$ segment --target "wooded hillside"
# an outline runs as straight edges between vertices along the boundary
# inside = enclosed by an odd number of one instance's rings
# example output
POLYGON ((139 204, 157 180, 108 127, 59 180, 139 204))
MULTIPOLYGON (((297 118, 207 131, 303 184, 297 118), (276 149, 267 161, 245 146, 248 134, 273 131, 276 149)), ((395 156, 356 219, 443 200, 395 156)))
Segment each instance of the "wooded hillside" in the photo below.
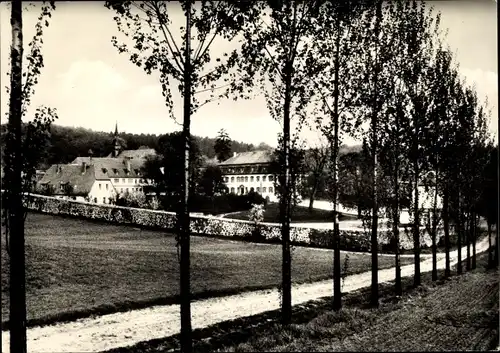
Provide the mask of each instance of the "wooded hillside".
MULTIPOLYGON (((113 132, 109 132, 95 131, 79 127, 68 127, 53 124, 51 127, 51 137, 50 146, 44 158, 40 163, 39 168, 43 169, 48 168, 51 164, 62 163, 68 163, 80 156, 87 156, 91 149, 94 157, 102 157, 108 155, 112 150, 112 146, 113 132)), ((126 143, 126 149, 137 149, 143 146, 156 149, 160 135, 147 134, 119 133, 119 135, 126 143)), ((194 136, 197 143, 202 154, 210 158, 215 157, 214 145, 215 143, 215 138, 194 136)), ((232 152, 242 152, 271 147, 263 143, 256 145, 241 142, 232 141, 232 152)), ((3 153, 5 145, 6 124, 0 126, 0 144, 3 161, 3 153)))

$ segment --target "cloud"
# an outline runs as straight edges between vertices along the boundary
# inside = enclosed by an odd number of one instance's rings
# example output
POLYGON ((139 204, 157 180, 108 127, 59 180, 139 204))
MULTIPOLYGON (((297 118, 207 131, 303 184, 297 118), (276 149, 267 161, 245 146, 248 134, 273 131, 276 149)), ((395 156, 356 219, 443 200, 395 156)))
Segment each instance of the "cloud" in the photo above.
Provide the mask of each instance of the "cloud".
POLYGON ((67 71, 63 74, 58 75, 61 87, 65 91, 77 90, 80 92, 84 92, 96 96, 104 94, 112 94, 118 90, 125 90, 131 87, 127 81, 117 70, 101 61, 78 60, 80 61, 73 62, 67 71))

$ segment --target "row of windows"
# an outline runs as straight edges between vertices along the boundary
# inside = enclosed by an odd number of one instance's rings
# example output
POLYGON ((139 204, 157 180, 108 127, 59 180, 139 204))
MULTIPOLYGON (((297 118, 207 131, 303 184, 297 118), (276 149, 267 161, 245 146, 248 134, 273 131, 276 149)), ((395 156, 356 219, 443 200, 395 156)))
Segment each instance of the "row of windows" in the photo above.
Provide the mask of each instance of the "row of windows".
MULTIPOLYGON (((230 179, 231 182, 235 182, 235 178, 236 178, 236 182, 254 182, 254 176, 249 176, 251 177, 245 176, 246 177, 240 176, 242 177, 225 177, 224 179, 226 183, 228 183, 230 179)), ((265 175, 263 176, 262 177, 262 181, 265 182, 267 178, 269 181, 273 181, 274 180, 272 175, 267 176, 265 175)), ((260 176, 255 176, 255 181, 258 182, 260 181, 260 176)))
MULTIPOLYGON (((139 191, 143 188, 139 187, 134 187, 136 188, 130 188, 132 192, 133 191, 139 191)), ((109 184, 105 183, 107 184, 103 184, 105 185, 105 190, 109 190, 109 184)), ((102 190, 102 184, 100 183, 98 184, 99 190, 102 190)), ((128 187, 126 188, 121 187, 120 189, 124 190, 129 191, 129 189, 128 187)), ((136 183, 137 185, 137 182, 136 183)))
POLYGON ((235 167, 224 168, 224 172, 225 171, 230 174, 239 174, 260 173, 262 174, 267 172, 268 168, 265 166, 255 166, 251 167, 247 166, 248 167, 241 167, 233 168, 235 167))
MULTIPOLYGON (((145 183, 145 181, 143 179, 122 179, 122 184, 126 184, 126 180, 129 180, 131 184, 136 184, 145 183)), ((120 179, 114 179, 114 183, 116 184, 120 183, 120 179)), ((108 190, 109 188, 109 184, 105 183, 105 189, 108 190)), ((98 184, 99 190, 102 190, 102 184, 100 183, 98 184)))
MULTIPOLYGON (((127 182, 127 180, 132 184, 144 183, 144 179, 135 179, 129 178, 131 179, 122 179, 122 184, 126 184, 127 182)), ((120 183, 120 179, 115 177, 114 182, 116 184, 120 183)))
MULTIPOLYGON (((267 192, 272 193, 273 191, 273 187, 268 187, 270 188, 263 187, 262 189, 262 193, 266 193, 267 192)), ((257 186, 256 190, 257 194, 261 192, 261 188, 257 186)), ((245 187, 244 190, 245 194, 249 192, 249 187, 245 187)), ((233 187, 230 188, 231 193, 235 193, 236 189, 233 187)), ((243 193, 243 188, 238 188, 239 193, 243 193)), ((250 191, 255 191, 253 187, 251 188, 250 189, 250 191)))

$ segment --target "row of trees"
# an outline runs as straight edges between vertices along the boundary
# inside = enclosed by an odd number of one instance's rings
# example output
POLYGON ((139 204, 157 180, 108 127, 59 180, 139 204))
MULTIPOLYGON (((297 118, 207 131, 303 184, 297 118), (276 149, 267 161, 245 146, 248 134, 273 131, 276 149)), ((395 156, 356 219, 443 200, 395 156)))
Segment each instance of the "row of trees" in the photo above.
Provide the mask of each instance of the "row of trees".
MULTIPOLYGON (((460 240, 467 233, 466 242, 474 247, 477 215, 486 213, 493 217, 488 207, 478 207, 480 199, 488 199, 488 195, 479 192, 490 146, 485 123, 488 113, 478 99, 474 90, 462 81, 450 50, 445 47, 440 36, 439 18, 421 2, 310 1, 302 2, 289 0, 252 2, 243 1, 225 2, 185 0, 177 4, 153 1, 137 2, 107 2, 106 6, 114 11, 118 30, 132 39, 132 45, 121 43, 113 36, 114 46, 148 74, 155 73, 158 77, 167 108, 174 119, 171 87, 178 87, 184 99, 183 128, 179 138, 183 147, 182 170, 179 174, 178 240, 180 247, 181 349, 188 353, 192 348, 190 297, 190 245, 189 222, 191 171, 196 165, 190 128, 190 118, 200 107, 220 98, 246 99, 257 93, 264 95, 271 116, 282 123, 283 129, 276 152, 279 170, 283 257, 282 312, 283 325, 291 323, 291 282, 290 219, 297 182, 294 171, 300 163, 300 130, 307 125, 317 128, 329 143, 327 188, 336 212, 339 196, 339 147, 344 136, 366 136, 365 150, 369 174, 364 189, 370 197, 367 215, 372 234, 372 305, 378 305, 377 250, 380 185, 389 181, 391 188, 391 204, 388 208, 392 219, 396 253, 398 249, 399 219, 403 189, 410 188, 415 246, 415 284, 420 285, 419 231, 420 209, 419 184, 429 172, 433 173, 436 193, 442 194, 445 238, 449 239, 451 222, 460 240), (216 57, 210 55, 214 45, 219 39, 235 43, 235 49, 216 57), (171 28, 174 13, 184 13, 180 37, 175 38, 171 28)), ((11 93, 7 146, 9 217, 11 244, 11 296, 11 352, 26 352, 24 275, 24 236, 20 179, 23 157, 20 151, 22 104, 30 101, 22 92, 22 2, 12 1, 12 25, 13 31, 11 93)), ((342 307, 338 220, 334 219, 334 309, 342 307)), ((396 254, 396 291, 401 292, 399 258, 396 254)), ((446 241, 447 276, 450 272, 449 241, 446 241)), ((437 227, 435 206, 432 229, 437 227)))

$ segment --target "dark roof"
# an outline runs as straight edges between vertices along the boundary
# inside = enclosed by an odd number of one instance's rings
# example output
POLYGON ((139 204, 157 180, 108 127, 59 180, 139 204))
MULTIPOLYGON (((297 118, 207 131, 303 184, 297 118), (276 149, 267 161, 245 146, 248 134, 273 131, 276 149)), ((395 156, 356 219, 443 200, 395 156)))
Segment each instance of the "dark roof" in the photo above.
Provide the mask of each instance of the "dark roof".
MULTIPOLYGON (((139 159, 143 159, 147 157, 149 155, 155 155, 156 153, 157 152, 153 149, 149 148, 141 148, 143 149, 129 150, 125 150, 120 152, 116 158, 126 158, 139 159)), ((108 158, 112 158, 112 153, 108 155, 108 158)))
POLYGON ((51 166, 46 172, 39 182, 39 184, 49 184, 54 186, 54 191, 57 195, 62 193, 59 187, 62 184, 67 183, 73 186, 73 190, 72 195, 87 195, 90 191, 95 180, 94 166, 86 166, 84 173, 82 165, 61 165, 56 164, 51 166))
POLYGON ((95 179, 100 180, 114 178, 137 178, 142 176, 140 170, 144 163, 144 159, 130 159, 130 160, 123 158, 100 158, 78 157, 72 162, 72 165, 77 165, 81 166, 84 161, 88 165, 94 166, 95 174, 95 179), (128 163, 130 163, 130 170, 128 170, 128 163))
POLYGON ((272 151, 264 150, 258 150, 260 151, 255 151, 238 153, 232 157, 218 164, 222 166, 233 165, 259 164, 269 164, 272 160, 272 151))

